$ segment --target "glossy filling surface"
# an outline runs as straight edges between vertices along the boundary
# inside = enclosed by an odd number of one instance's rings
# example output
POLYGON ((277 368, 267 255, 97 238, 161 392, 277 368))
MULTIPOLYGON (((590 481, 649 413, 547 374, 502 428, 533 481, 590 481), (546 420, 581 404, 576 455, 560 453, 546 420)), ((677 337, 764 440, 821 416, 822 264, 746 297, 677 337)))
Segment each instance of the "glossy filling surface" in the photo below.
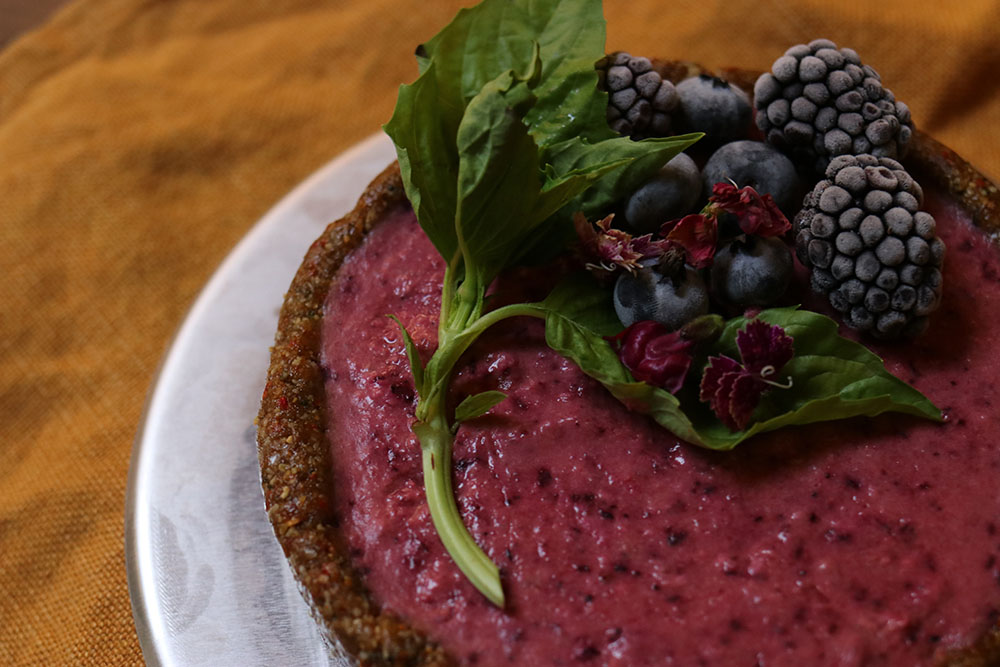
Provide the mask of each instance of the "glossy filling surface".
MULTIPOLYGON (((433 529, 423 495, 419 445, 409 429, 416 401, 400 333, 388 314, 398 315, 427 357, 434 346, 443 263, 408 211, 399 211, 378 225, 341 268, 326 301, 323 346, 335 502, 347 542, 375 600, 426 632, 465 664, 754 665, 867 665, 930 664, 946 650, 968 644, 1000 620, 1000 379, 1000 259, 995 247, 954 204, 929 197, 927 205, 947 246, 943 303, 922 338, 900 347, 875 346, 892 372, 915 385, 946 412, 944 425, 893 415, 791 428, 757 437, 730 453, 713 453, 682 443, 648 419, 629 412, 594 381, 545 346, 541 320, 513 319, 494 328, 470 352, 453 385, 459 395, 497 388, 509 395, 491 414, 461 426, 454 445, 454 481, 460 509, 475 539, 501 568, 508 606, 497 610, 478 594, 450 561, 433 529)), ((510 276, 503 286, 517 291, 537 289, 538 275, 510 276)))

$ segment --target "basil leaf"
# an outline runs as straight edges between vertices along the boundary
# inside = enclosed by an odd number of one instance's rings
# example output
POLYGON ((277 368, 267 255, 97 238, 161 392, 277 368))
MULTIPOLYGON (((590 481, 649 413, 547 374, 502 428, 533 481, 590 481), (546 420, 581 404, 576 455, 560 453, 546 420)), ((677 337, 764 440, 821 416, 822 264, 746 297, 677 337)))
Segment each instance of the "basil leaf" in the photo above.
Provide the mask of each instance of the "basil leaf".
POLYGON ((594 64, 604 55, 606 36, 606 24, 602 16, 602 2, 598 0, 559 0, 549 3, 532 3, 533 20, 536 26, 544 26, 540 40, 543 71, 537 93, 539 102, 526 118, 540 144, 546 146, 577 136, 596 139, 615 135, 608 126, 606 118, 607 92, 598 89, 598 75, 594 64))
POLYGON ((555 351, 577 364, 584 373, 598 381, 631 410, 647 414, 676 435, 692 443, 707 446, 684 413, 677 398, 664 390, 634 380, 620 361, 616 352, 605 338, 621 331, 622 327, 613 309, 610 290, 601 289, 585 274, 579 274, 562 281, 538 307, 545 312, 545 334, 547 344, 555 351))
POLYGON ((503 392, 492 390, 468 396, 455 408, 455 422, 460 423, 483 415, 487 413, 495 406, 504 400, 507 396, 503 392))
POLYGON ((675 396, 659 388, 634 381, 604 337, 622 330, 612 308, 610 293, 585 277, 575 276, 560 283, 538 307, 546 314, 546 341, 551 348, 576 363, 588 375, 597 380, 629 408, 648 415, 677 436, 693 444, 716 450, 728 450, 756 434, 788 426, 860 416, 875 416, 889 410, 940 421, 941 411, 917 390, 886 371, 880 359, 863 345, 839 336, 836 323, 823 315, 794 308, 779 308, 762 311, 757 318, 783 327, 794 340, 796 355, 782 370, 777 379, 792 378, 792 389, 770 391, 756 412, 757 421, 744 431, 730 432, 697 397, 696 385, 707 356, 723 354, 739 359, 735 342, 736 334, 749 321, 742 316, 729 321, 713 347, 694 361, 687 386, 675 396))
POLYGON ((623 328, 614 310, 611 290, 603 288, 586 272, 577 272, 560 281, 550 293, 538 306, 547 313, 552 313, 600 337, 616 335, 623 328))
POLYGON ((538 149, 519 115, 534 100, 526 83, 537 73, 537 58, 535 70, 519 80, 517 75, 507 72, 490 82, 470 101, 458 130, 457 143, 460 157, 457 182, 459 197, 455 220, 459 248, 466 259, 466 273, 477 272, 480 285, 487 285, 504 268, 515 262, 524 251, 526 241, 535 229, 567 202, 611 169, 618 167, 622 163, 594 164, 542 182, 538 149))
MULTIPOLYGON (((927 397, 886 370, 881 359, 864 346, 838 335, 836 321, 817 313, 795 308, 778 308, 762 311, 757 317, 767 323, 781 326, 794 340, 795 356, 782 370, 777 379, 792 378, 792 389, 769 391, 756 414, 758 421, 741 433, 730 433, 705 409, 694 423, 713 449, 729 449, 753 435, 787 426, 862 416, 872 417, 890 411, 941 421, 941 412, 927 397)), ((728 322, 718 344, 721 354, 735 354, 735 335, 749 320, 740 316, 728 322)))
POLYGON ((607 92, 599 89, 596 63, 604 54, 606 31, 601 0, 553 0, 546 2, 516 0, 512 2, 487 2, 460 11, 451 24, 422 46, 417 55, 423 71, 432 61, 439 64, 436 73, 440 93, 449 99, 468 102, 501 71, 524 71, 533 58, 532 40, 538 47, 542 68, 534 91, 538 101, 524 118, 538 145, 544 147, 570 140, 583 139, 588 145, 619 137, 607 124, 605 113, 608 101, 607 92))
POLYGON ((599 180, 567 204, 551 218, 545 228, 531 240, 531 245, 524 248, 523 256, 528 263, 541 263, 549 260, 576 237, 572 224, 572 215, 579 211, 592 218, 603 214, 649 179, 654 172, 677 154, 698 140, 702 135, 696 134, 644 140, 639 143, 611 133, 613 136, 593 144, 579 137, 547 147, 543 159, 551 161, 545 166, 551 179, 560 173, 575 173, 599 168, 603 165, 614 165, 623 167, 604 170, 599 180))
POLYGON ((598 79, 594 64, 603 54, 606 33, 601 0, 553 0, 549 2, 519 0, 512 2, 487 2, 460 11, 451 24, 417 50, 422 73, 431 61, 440 61, 440 67, 437 73, 442 94, 452 100, 468 101, 499 72, 507 70, 523 71, 533 57, 530 43, 524 38, 529 35, 537 43, 543 67, 536 91, 538 103, 525 119, 540 146, 577 136, 588 136, 594 128, 607 127, 604 112, 607 102, 606 94, 597 90, 598 79))
POLYGON ((458 171, 459 157, 456 146, 456 137, 464 108, 448 104, 446 98, 439 92, 434 63, 430 64, 422 75, 412 84, 401 86, 394 114, 384 128, 395 143, 404 188, 423 230, 441 255, 448 261, 456 252, 459 244, 454 230, 454 217, 458 199, 455 175, 458 171))
POLYGON ((533 213, 541 187, 538 149, 520 118, 532 97, 527 85, 510 71, 489 82, 470 102, 457 132, 457 147, 460 155, 457 182, 459 195, 458 206, 453 219, 460 249, 466 260, 466 272, 479 272, 481 284, 486 285, 507 264, 519 245, 519 241, 535 223, 533 213))
POLYGON ((501 270, 556 239, 565 240, 571 213, 586 202, 589 214, 623 196, 695 139, 697 135, 635 141, 617 135, 606 123, 607 92, 599 90, 595 62, 604 55, 605 29, 600 0, 515 0, 511 2, 488 1, 459 13, 450 25, 417 50, 421 76, 412 84, 402 87, 394 116, 384 128, 396 145, 406 192, 422 227, 447 262, 461 250, 467 270, 487 283, 501 270), (584 200, 578 197, 587 190, 596 190, 584 200))
POLYGON ((535 56, 534 41, 540 41, 538 33, 532 26, 522 2, 483 2, 473 7, 461 9, 447 26, 420 47, 417 52, 421 75, 425 72, 431 63, 435 63, 440 93, 445 98, 464 107, 486 84, 495 79, 498 74, 505 71, 525 71, 535 56))
POLYGON ((633 379, 607 338, 620 332, 623 328, 612 306, 611 290, 600 288, 588 274, 582 273, 570 277, 559 283, 545 300, 537 305, 544 312, 546 342, 555 351, 577 364, 584 373, 600 382, 609 392, 630 409, 648 415, 677 436, 694 444, 708 446, 684 412, 677 397, 664 390, 633 379))
POLYGON ((588 168, 591 164, 624 161, 627 167, 616 171, 585 192, 583 196, 570 204, 563 217, 568 220, 575 211, 583 211, 589 218, 604 211, 648 180, 652 174, 673 157, 694 143, 703 135, 694 134, 648 139, 639 142, 614 134, 609 128, 610 135, 594 144, 579 136, 548 147, 545 153, 545 158, 553 172, 561 173, 588 168))

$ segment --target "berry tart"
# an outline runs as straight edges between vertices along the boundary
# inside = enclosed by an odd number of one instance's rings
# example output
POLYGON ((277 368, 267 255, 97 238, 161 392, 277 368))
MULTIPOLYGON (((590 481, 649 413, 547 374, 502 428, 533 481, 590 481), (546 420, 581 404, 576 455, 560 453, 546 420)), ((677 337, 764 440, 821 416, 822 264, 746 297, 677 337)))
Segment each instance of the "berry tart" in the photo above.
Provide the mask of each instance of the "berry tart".
POLYGON ((401 158, 371 183, 352 212, 328 227, 310 248, 285 298, 258 420, 259 457, 268 516, 318 622, 362 665, 588 664, 601 665, 1000 665, 1000 455, 995 436, 1000 294, 1000 193, 957 155, 914 128, 908 113, 854 52, 822 39, 790 48, 765 75, 613 54, 604 57, 599 1, 554 13, 556 3, 485 1, 417 50, 422 77, 402 89, 396 114, 386 127, 401 158), (513 27, 509 57, 499 64, 483 29, 502 20, 513 27))

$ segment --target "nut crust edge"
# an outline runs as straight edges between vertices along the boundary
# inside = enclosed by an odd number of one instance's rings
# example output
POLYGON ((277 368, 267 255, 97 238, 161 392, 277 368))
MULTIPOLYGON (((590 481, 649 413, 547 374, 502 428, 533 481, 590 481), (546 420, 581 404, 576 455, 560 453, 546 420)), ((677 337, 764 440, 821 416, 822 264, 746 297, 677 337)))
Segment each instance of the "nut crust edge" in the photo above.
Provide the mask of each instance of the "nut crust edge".
POLYGON ((330 639, 334 639, 363 665, 435 666, 452 664, 441 649, 392 613, 381 609, 372 601, 339 533, 339 521, 332 511, 329 451, 325 434, 324 377, 320 362, 321 327, 324 301, 336 272, 349 253, 356 248, 373 225, 393 210, 408 206, 396 162, 391 164, 365 190, 354 209, 343 218, 330 224, 310 247, 284 298, 257 421, 257 438, 262 487, 269 520, 305 598, 330 639))

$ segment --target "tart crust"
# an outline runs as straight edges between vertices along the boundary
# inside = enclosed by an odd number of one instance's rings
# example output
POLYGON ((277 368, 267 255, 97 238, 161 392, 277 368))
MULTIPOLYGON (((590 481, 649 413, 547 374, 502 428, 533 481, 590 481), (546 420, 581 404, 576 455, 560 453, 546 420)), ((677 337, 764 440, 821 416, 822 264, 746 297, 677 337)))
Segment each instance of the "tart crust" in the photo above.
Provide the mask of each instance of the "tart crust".
MULTIPOLYGON (((325 434, 326 424, 337 416, 324 414, 324 376, 320 364, 320 335, 324 300, 340 265, 376 223, 395 210, 408 206, 397 163, 391 164, 367 188, 350 214, 331 224, 310 247, 287 292, 281 312, 257 422, 257 437, 262 486, 268 517, 310 608, 329 638, 365 665, 453 665, 441 647, 371 600, 364 583, 339 532, 339 522, 332 510, 329 450, 325 434)), ((924 186, 949 194, 969 213, 976 225, 987 232, 1000 233, 1000 189, 947 147, 917 129, 905 162, 924 186)), ((1000 626, 984 634, 974 645, 949 654, 941 664, 953 667, 987 667, 1000 664, 1000 626)), ((675 82, 707 71, 695 64, 681 61, 653 61, 661 75, 675 82)), ((722 69, 718 74, 750 92, 759 73, 747 69, 722 69)))

